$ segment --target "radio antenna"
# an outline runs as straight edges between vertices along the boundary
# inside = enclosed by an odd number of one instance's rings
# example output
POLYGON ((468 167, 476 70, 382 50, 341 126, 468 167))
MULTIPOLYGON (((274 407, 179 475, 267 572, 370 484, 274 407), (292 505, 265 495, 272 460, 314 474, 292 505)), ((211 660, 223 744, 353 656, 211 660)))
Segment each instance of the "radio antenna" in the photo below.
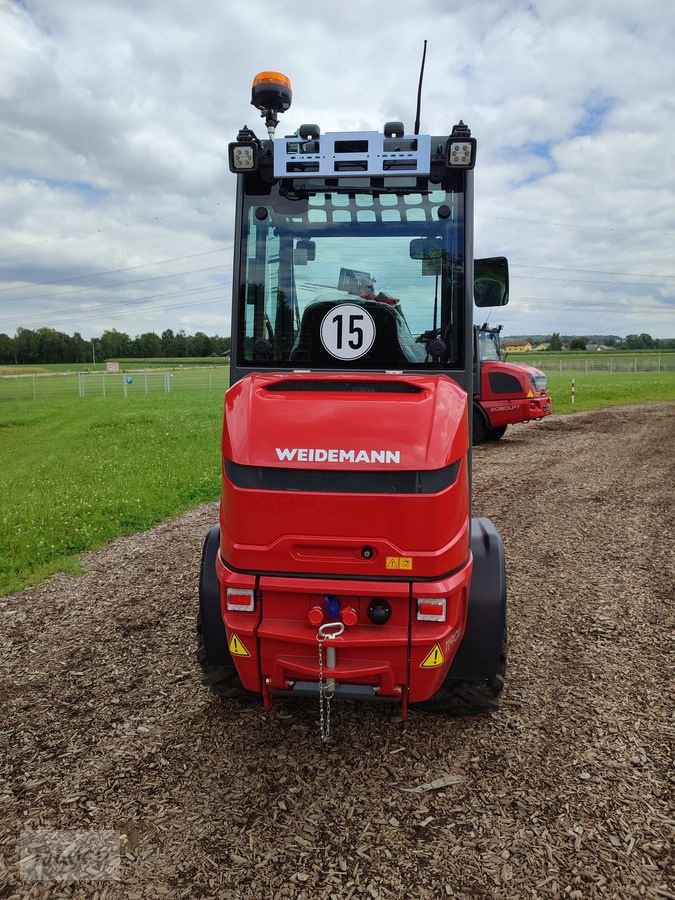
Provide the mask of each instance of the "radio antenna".
POLYGON ((422 60, 418 87, 417 100, 416 116, 414 128, 414 133, 415 135, 419 134, 420 123, 421 101, 422 86, 423 80, 427 43, 425 38, 424 43, 422 60))

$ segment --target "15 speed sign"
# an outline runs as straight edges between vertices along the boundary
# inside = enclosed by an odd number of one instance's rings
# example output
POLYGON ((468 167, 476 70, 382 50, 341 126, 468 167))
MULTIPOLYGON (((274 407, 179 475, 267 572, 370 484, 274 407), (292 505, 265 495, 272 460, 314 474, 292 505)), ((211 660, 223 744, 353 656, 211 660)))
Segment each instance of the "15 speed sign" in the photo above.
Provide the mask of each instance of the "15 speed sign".
POLYGON ((322 343, 327 352, 335 358, 343 360, 355 360, 366 354, 371 348, 375 338, 375 324, 371 315, 364 307, 354 304, 346 303, 337 306, 330 310, 324 317, 321 324, 320 334, 322 343))

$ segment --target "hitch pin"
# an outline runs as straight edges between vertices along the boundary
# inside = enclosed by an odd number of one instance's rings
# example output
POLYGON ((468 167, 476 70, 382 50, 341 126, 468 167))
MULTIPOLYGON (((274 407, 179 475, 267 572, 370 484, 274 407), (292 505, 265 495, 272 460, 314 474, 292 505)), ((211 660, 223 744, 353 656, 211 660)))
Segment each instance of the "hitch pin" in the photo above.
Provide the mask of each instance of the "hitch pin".
MULTIPOLYGON (((329 641, 341 635, 345 631, 345 626, 343 622, 329 622, 319 626, 317 638, 320 642, 329 641)), ((325 667, 327 671, 334 670, 336 666, 336 651, 335 647, 329 644, 326 648, 326 663, 325 667)), ((326 689, 331 697, 334 692, 336 685, 335 677, 326 677, 326 689)))

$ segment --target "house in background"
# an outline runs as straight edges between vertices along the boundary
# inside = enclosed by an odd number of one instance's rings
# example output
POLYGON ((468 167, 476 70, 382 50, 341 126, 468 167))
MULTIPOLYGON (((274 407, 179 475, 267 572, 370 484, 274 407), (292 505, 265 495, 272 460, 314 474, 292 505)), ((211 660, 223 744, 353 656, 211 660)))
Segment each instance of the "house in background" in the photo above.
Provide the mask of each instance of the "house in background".
POLYGON ((550 348, 550 342, 544 342, 540 343, 536 346, 534 348, 535 351, 548 351, 550 348))
POLYGON ((533 348, 531 342, 526 340, 504 340, 502 343, 502 349, 505 351, 510 353, 515 352, 525 352, 532 351, 533 348))

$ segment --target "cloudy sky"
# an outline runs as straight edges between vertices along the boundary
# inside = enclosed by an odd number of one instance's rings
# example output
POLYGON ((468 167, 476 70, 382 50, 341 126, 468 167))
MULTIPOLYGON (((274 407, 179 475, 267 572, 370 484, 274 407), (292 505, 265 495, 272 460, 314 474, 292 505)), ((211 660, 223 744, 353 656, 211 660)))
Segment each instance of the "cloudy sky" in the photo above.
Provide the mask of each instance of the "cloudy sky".
POLYGON ((317 122, 323 131, 380 129, 387 119, 401 119, 412 129, 422 39, 429 40, 420 130, 441 135, 462 117, 479 141, 476 175, 476 256, 507 255, 511 266, 511 304, 492 318, 505 324, 505 334, 650 332, 655 337, 675 337, 675 10, 671 0, 361 0, 342 4, 268 0, 0 0, 0 333, 47 326, 92 337, 111 327, 132 334, 166 329, 229 334, 234 178, 227 169, 227 145, 244 122, 263 134, 264 126, 249 103, 251 77, 260 70, 280 70, 292 78, 294 98, 279 133, 290 133, 302 122, 317 122))

